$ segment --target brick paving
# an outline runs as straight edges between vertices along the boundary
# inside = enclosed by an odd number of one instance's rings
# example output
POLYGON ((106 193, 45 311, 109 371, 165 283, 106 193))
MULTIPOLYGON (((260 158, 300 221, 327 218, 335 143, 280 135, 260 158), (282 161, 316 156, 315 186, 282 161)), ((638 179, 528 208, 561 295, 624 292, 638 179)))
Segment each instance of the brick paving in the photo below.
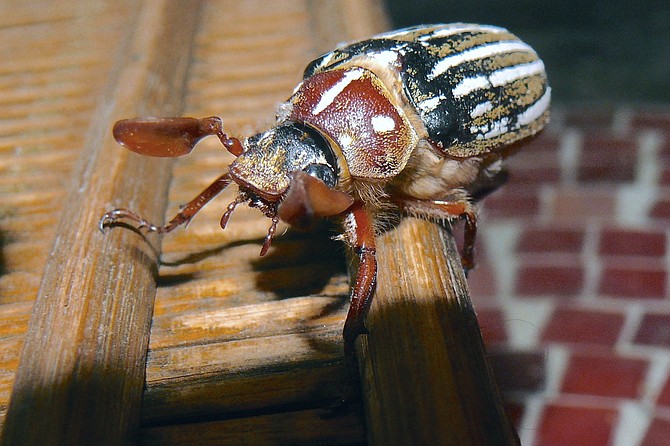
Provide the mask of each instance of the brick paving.
POLYGON ((670 218, 670 111, 624 107, 602 110, 564 108, 556 111, 549 129, 507 162, 512 177, 506 186, 485 200, 480 213, 479 267, 468 278, 483 334, 491 353, 493 367, 524 445, 670 445, 670 315, 668 238, 670 218))

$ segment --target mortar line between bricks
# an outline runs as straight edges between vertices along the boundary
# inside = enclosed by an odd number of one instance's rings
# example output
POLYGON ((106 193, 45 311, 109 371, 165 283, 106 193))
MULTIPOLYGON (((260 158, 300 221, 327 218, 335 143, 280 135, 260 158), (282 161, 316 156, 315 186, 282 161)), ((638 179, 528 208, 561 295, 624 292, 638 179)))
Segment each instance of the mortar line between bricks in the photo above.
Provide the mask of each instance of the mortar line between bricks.
POLYGON ((648 428, 651 423, 651 415, 647 409, 637 402, 629 401, 623 401, 619 407, 619 416, 613 428, 613 437, 614 441, 613 446, 624 446, 639 445, 644 437, 648 428))
POLYGON ((661 162, 659 154, 663 137, 658 131, 650 130, 645 130, 640 133, 638 139, 639 147, 636 184, 656 189, 658 185, 661 170, 660 168, 661 162))
POLYGON ((543 185, 539 187, 538 194, 539 203, 538 210, 538 222, 544 225, 552 224, 554 204, 556 199, 556 185, 543 185))
POLYGON ((571 129, 566 129, 560 141, 559 148, 558 158, 561 171, 561 184, 575 185, 577 181, 578 164, 580 159, 582 134, 579 130, 573 128, 571 129))
POLYGON ((544 394, 546 399, 550 400, 557 398, 561 395, 561 386, 572 354, 572 350, 569 346, 560 344, 554 344, 547 347, 546 368, 546 381, 544 394))
POLYGON ((544 407, 547 401, 546 396, 547 395, 541 394, 528 397, 525 401, 525 405, 526 409, 517 431, 522 445, 534 445, 538 433, 540 428, 540 424, 543 417, 544 407))
POLYGON ((637 163, 634 184, 621 184, 618 188, 616 198, 616 221, 619 226, 628 227, 641 227, 650 225, 648 216, 651 208, 658 198, 658 182, 660 175, 660 168, 659 151, 661 144, 661 136, 656 132, 647 130, 640 133, 638 138, 637 163))
POLYGON ((616 349, 622 352, 633 350, 633 339, 640 326, 644 313, 644 306, 638 302, 631 302, 624 305, 622 310, 625 315, 624 323, 619 334, 619 338, 615 344, 616 349))
POLYGON ((514 288, 518 267, 518 257, 515 251, 515 246, 517 245, 520 232, 519 223, 503 223, 491 224, 490 221, 487 227, 481 231, 481 235, 484 238, 488 260, 491 264, 498 282, 499 290, 500 295, 503 301, 508 300, 515 297, 514 288))
MULTIPOLYGON (((670 352, 665 348, 655 347, 652 352, 649 348, 644 348, 649 364, 649 369, 646 377, 644 381, 644 387, 641 393, 640 401, 648 407, 653 408, 663 389, 665 384, 670 376, 670 352)), ((642 349, 636 348, 636 354, 642 353, 642 349)))
POLYGON ((585 226, 584 231, 584 236, 582 248, 582 267, 584 271, 584 282, 581 296, 584 302, 597 302, 599 298, 599 284, 602 274, 603 267, 602 262, 598 254, 599 240, 600 234, 602 230, 602 225, 593 221, 589 221, 585 226))
POLYGON ((632 109, 628 107, 620 107, 615 110, 612 119, 612 132, 614 135, 621 136, 628 134, 631 130, 631 126, 633 113, 632 109))

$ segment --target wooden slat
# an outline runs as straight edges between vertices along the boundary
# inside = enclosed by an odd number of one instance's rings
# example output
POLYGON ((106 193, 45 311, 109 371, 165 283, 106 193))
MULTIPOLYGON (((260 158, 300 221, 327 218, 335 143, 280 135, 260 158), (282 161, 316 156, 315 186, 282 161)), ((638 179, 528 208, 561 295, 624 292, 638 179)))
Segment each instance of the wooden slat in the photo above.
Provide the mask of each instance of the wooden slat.
POLYGON ((518 440, 504 412, 492 375, 452 234, 434 223, 405 217, 397 227, 378 238, 379 269, 377 290, 367 321, 370 333, 359 340, 359 358, 364 386, 369 445, 396 445, 423 444, 497 446, 518 444, 518 440))
MULTIPOLYGON (((143 425, 156 431, 156 425, 247 414, 257 411, 281 411, 283 407, 326 406, 339 397, 348 379, 342 363, 341 332, 348 288, 342 245, 329 240, 327 231, 320 236, 287 234, 277 237, 267 257, 258 256, 269 222, 259 211, 240 206, 224 232, 217 226, 222 210, 237 192, 231 187, 200 213, 186 231, 172 233, 163 239, 163 265, 160 270, 147 373, 147 386, 143 406, 143 425)), ((272 119, 277 104, 286 99, 299 80, 305 64, 317 55, 311 16, 304 3, 285 0, 272 2, 227 0, 207 3, 195 51, 195 61, 189 82, 188 114, 198 116, 220 113, 229 132, 244 136, 272 119)), ((228 167, 232 159, 217 141, 204 140, 193 155, 179 160, 175 166, 168 215, 196 194, 228 167)))
POLYGON ((141 114, 175 114, 180 112, 186 70, 197 17, 197 2, 149 0, 136 6, 137 13, 119 53, 119 62, 89 130, 83 158, 74 175, 69 193, 64 197, 66 205, 57 229, 58 236, 47 262, 31 319, 2 434, 2 444, 122 444, 134 439, 137 431, 147 345, 154 297, 157 246, 155 237, 151 243, 133 231, 112 231, 104 235, 97 230, 97 219, 113 199, 134 204, 147 215, 155 217, 163 213, 170 163, 138 159, 119 149, 109 136, 112 123, 121 116, 141 114))
POLYGON ((123 33, 130 1, 124 0, 98 5, 86 0, 70 0, 56 4, 48 0, 35 0, 27 7, 24 1, 0 1, 0 120, 3 124, 0 133, 0 316, 6 322, 0 330, 0 350, 4 353, 0 368, 0 424, 4 419, 27 324, 56 231, 76 162, 83 149, 88 123, 94 119, 97 100, 108 80, 123 33))

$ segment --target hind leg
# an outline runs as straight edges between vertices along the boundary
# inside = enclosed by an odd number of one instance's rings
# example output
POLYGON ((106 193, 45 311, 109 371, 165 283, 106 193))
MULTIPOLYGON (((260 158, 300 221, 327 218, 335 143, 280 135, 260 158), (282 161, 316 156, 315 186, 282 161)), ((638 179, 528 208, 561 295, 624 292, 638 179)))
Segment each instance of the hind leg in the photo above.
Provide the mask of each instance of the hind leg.
POLYGON ((462 253, 462 264, 466 273, 473 269, 475 264, 474 259, 474 250, 477 228, 477 222, 476 209, 463 193, 463 197, 458 196, 451 200, 423 200, 408 198, 401 198, 394 201, 407 213, 411 215, 416 215, 424 218, 438 220, 451 220, 461 218, 465 220, 463 252, 462 253))

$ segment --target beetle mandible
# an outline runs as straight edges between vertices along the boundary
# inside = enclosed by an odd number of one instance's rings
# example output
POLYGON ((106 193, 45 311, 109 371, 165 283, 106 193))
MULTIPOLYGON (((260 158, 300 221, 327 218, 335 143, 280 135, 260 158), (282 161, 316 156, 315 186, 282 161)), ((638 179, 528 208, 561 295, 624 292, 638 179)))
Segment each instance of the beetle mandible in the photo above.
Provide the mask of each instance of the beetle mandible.
POLYGON ((149 156, 176 157, 189 153, 200 139, 214 134, 236 158, 227 171, 175 215, 165 226, 156 226, 130 210, 118 209, 105 214, 100 221, 100 229, 124 219, 147 231, 166 233, 190 221, 204 205, 234 181, 240 190, 219 221, 223 229, 237 205, 244 203, 259 210, 272 221, 260 253, 266 254, 280 219, 297 228, 307 228, 315 218, 340 216, 342 223, 342 239, 358 253, 359 265, 350 296, 350 306, 344 327, 345 352, 351 356, 357 335, 365 332, 364 318, 371 301, 376 279, 375 224, 380 214, 391 208, 419 217, 447 221, 458 218, 465 219, 465 241, 461 260, 466 269, 473 267, 473 247, 476 230, 475 200, 497 187, 504 176, 499 162, 512 152, 512 144, 539 132, 547 124, 550 93, 544 66, 533 49, 503 28, 472 24, 459 23, 405 28, 341 46, 313 61, 306 68, 303 79, 288 100, 278 107, 275 126, 241 141, 224 133, 220 118, 142 118, 118 121, 112 130, 117 141, 134 152, 149 156))

